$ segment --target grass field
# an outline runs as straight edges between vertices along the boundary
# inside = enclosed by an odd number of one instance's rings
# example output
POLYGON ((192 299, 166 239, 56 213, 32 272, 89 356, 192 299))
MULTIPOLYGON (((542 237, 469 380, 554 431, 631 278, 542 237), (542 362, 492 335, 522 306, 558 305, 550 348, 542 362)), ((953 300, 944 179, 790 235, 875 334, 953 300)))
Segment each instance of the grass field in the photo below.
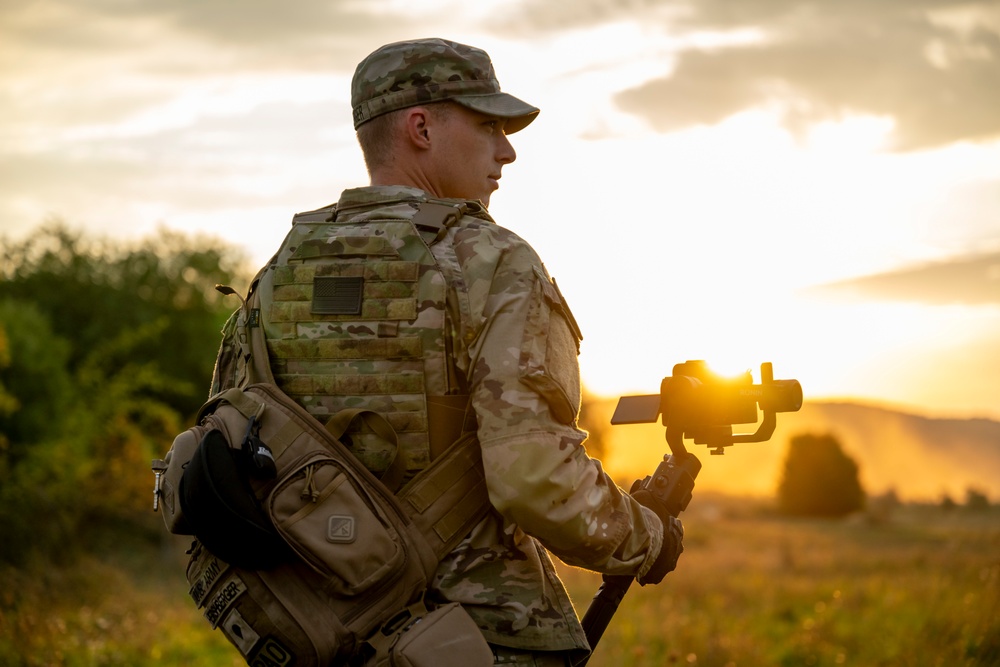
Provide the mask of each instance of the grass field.
MULTIPOLYGON (((685 515, 686 549, 678 569, 658 587, 633 586, 589 664, 594 667, 663 665, 736 666, 862 665, 911 666, 1000 665, 1000 508, 978 511, 907 506, 876 522, 862 516, 841 521, 795 520, 775 516, 757 502, 699 496, 685 515)), ((187 597, 179 542, 160 548, 146 544, 119 544, 101 557, 86 557, 63 569, 34 567, 0 572, 0 665, 130 665, 240 665, 239 655, 196 612, 187 597)), ((601 578, 580 570, 560 568, 582 615, 601 578)))

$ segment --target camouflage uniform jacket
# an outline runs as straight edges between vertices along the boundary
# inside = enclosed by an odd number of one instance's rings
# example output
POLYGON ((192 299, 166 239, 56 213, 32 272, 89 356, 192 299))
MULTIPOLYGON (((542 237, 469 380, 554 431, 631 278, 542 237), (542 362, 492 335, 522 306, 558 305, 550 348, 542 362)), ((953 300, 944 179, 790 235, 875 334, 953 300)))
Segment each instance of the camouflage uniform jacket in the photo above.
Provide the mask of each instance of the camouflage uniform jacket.
MULTIPOLYGON (((576 426, 581 394, 577 357, 581 337, 573 317, 533 249, 517 235, 495 224, 480 203, 435 199, 465 206, 466 212, 431 249, 437 261, 461 279, 448 286, 446 307, 453 365, 466 381, 476 415, 490 500, 495 508, 441 564, 432 585, 431 598, 462 603, 492 643, 528 650, 585 649, 587 645, 576 612, 545 550, 567 563, 604 573, 644 575, 657 555, 663 538, 660 519, 618 489, 596 460, 590 459, 581 445, 587 434, 576 426)), ((346 190, 337 205, 337 222, 413 218, 418 203, 429 200, 427 194, 416 188, 380 186, 346 190)), ((427 387, 428 393, 454 393, 455 387, 427 387)), ((282 250, 297 242, 294 226, 282 250)))

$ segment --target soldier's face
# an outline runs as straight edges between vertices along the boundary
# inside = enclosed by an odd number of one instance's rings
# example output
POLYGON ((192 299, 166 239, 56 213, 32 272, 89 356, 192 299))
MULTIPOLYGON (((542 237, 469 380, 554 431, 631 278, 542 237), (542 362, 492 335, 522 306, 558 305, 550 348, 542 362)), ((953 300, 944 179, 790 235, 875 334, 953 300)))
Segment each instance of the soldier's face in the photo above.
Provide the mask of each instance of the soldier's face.
POLYGON ((449 112, 438 119, 434 140, 432 160, 433 167, 430 174, 435 194, 440 197, 479 200, 487 206, 492 193, 499 188, 502 167, 516 160, 516 154, 504 131, 506 120, 472 111, 456 104, 449 112))

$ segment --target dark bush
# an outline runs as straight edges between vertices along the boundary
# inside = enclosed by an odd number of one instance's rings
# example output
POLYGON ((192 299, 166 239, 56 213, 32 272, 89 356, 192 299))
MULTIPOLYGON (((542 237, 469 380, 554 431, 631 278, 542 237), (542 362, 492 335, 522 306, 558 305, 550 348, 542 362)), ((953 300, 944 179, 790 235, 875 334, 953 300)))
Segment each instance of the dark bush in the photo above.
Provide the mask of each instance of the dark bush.
POLYGON ((785 514, 801 516, 838 517, 863 509, 865 502, 865 494, 860 483, 858 466, 854 460, 845 454, 839 441, 832 435, 803 434, 793 437, 790 442, 779 490, 779 507, 785 514))

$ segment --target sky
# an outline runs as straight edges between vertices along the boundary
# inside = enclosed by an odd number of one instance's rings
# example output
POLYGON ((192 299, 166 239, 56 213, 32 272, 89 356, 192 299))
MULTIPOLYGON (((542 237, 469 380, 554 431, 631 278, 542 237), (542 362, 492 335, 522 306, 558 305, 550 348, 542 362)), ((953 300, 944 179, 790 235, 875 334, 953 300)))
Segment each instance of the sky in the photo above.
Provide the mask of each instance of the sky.
POLYGON ((489 208, 497 221, 531 242, 557 280, 584 332, 580 366, 586 387, 599 396, 654 392, 676 362, 700 358, 727 374, 773 362, 776 377, 799 379, 807 400, 861 400, 935 416, 1000 418, 1000 3, 909 0, 798 2, 775 0, 480 0, 346 0, 279 2, 264 0, 6 0, 0 4, 0 236, 15 241, 53 219, 102 238, 137 239, 167 228, 245 247, 253 265, 267 261, 287 231, 292 213, 333 203, 343 189, 368 183, 351 122, 349 86, 356 63, 383 43, 418 37, 441 37, 482 47, 491 54, 502 88, 542 109, 535 123, 511 137, 519 158, 507 167, 489 208))

